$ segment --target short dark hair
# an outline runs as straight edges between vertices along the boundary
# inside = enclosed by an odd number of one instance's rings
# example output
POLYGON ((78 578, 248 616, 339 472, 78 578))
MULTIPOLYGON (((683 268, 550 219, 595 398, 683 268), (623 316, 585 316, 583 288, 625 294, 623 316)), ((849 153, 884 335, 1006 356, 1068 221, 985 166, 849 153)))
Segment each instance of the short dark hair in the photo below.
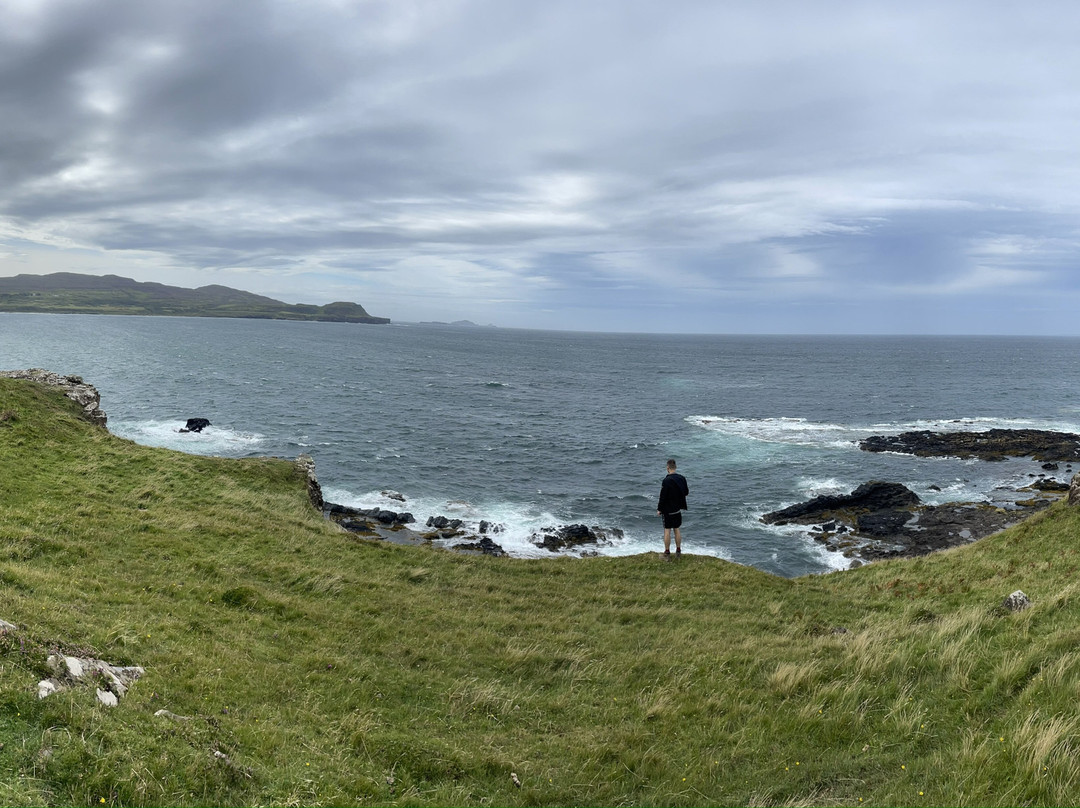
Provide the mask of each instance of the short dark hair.
POLYGON ((669 470, 673 470, 677 467, 675 459, 668 459, 666 465, 669 470))

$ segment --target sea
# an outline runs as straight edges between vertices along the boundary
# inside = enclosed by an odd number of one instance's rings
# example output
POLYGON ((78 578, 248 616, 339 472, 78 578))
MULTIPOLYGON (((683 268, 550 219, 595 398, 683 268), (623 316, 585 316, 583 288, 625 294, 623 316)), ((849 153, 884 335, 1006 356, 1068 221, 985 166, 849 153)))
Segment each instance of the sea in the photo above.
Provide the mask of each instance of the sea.
POLYGON ((581 523, 623 533, 597 549, 603 555, 628 555, 662 550, 662 529, 655 507, 667 459, 674 457, 691 488, 683 529, 684 552, 712 556, 789 577, 846 569, 851 561, 814 541, 803 528, 765 526, 760 515, 821 494, 847 493, 869 479, 902 482, 931 504, 953 501, 1004 501, 1039 474, 1055 475, 1028 458, 998 462, 866 453, 857 444, 866 436, 922 429, 946 431, 1027 428, 1080 432, 1080 337, 762 336, 579 333, 421 324, 366 325, 230 319, 0 313, 0 370, 37 367, 80 376, 99 389, 111 432, 141 444, 197 454, 232 457, 313 455, 326 499, 346 505, 409 510, 422 525, 430 515, 458 518, 474 529, 482 519, 504 526, 496 539, 510 555, 534 559, 552 554, 536 545, 536 533, 546 527, 581 523), (205 417, 213 424, 200 434, 178 431, 190 417, 205 417))

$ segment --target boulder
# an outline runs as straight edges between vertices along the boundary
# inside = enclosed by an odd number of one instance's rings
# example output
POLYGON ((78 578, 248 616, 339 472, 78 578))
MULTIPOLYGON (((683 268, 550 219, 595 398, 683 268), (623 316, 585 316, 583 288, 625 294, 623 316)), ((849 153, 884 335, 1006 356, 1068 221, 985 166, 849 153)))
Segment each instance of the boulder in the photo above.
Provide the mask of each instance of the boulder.
POLYGON ((1072 478, 1069 489, 1068 500, 1068 505, 1080 505, 1080 472, 1072 478))
POLYGON ((1029 607, 1031 603, 1030 599, 1020 590, 1016 590, 1007 597, 1003 603, 1003 607, 1011 611, 1021 611, 1029 607))
POLYGON ((462 526, 463 521, 459 519, 451 519, 441 515, 429 517, 425 526, 440 530, 448 529, 457 530, 462 526))
POLYGON ((397 512, 380 508, 362 509, 345 506, 334 503, 325 503, 322 510, 326 516, 342 525, 345 529, 355 532, 370 532, 370 522, 375 522, 385 526, 399 526, 415 522, 415 518, 411 512, 397 512))
POLYGON ((918 495, 900 483, 871 481, 861 485, 848 495, 822 495, 805 502, 763 515, 760 520, 767 524, 782 524, 790 522, 809 524, 830 519, 838 512, 859 510, 865 512, 893 509, 916 505, 920 502, 918 495))
POLYGON ((207 418, 189 418, 186 423, 185 427, 181 428, 178 432, 185 433, 199 433, 212 424, 207 418))
POLYGON ((508 555, 502 547, 496 543, 489 537, 484 536, 475 542, 461 543, 453 546, 451 549, 477 552, 494 557, 505 557, 508 555))
POLYGON ((589 527, 583 524, 571 524, 561 526, 544 528, 530 537, 531 541, 538 546, 553 552, 586 544, 595 544, 610 541, 609 537, 620 538, 624 535, 620 529, 604 529, 598 526, 589 527))

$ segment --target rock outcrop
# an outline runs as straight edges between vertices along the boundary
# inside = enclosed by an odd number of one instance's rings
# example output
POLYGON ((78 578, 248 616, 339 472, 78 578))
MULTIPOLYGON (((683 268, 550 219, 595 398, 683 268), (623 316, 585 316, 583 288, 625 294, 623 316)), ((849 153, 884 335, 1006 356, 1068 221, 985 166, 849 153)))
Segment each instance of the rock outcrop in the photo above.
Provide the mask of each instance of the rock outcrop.
POLYGON ((107 422, 107 415, 100 407, 100 394, 94 386, 84 382, 81 376, 73 375, 62 375, 42 369, 35 368, 23 370, 0 371, 0 377, 31 380, 43 384, 60 388, 66 397, 83 407, 83 417, 104 428, 107 422))
POLYGON ((459 551, 474 552, 495 557, 505 557, 508 555, 503 548, 487 536, 483 536, 478 541, 455 544, 451 549, 459 551))
POLYGON ((1068 498, 1069 505, 1080 505, 1080 472, 1072 478, 1069 489, 1068 498))
POLYGON ((862 450, 872 452, 894 452, 925 457, 943 457, 976 458, 990 461, 1001 460, 1007 457, 1029 457, 1050 463, 1059 462, 1080 461, 1080 434, 1030 429, 992 429, 984 432, 950 432, 914 431, 891 436, 874 436, 861 441, 859 445, 862 450))
POLYGON ((609 542, 611 538, 622 538, 623 532, 616 528, 605 529, 595 525, 591 527, 581 524, 572 524, 560 526, 544 528, 532 535, 530 539, 536 545, 552 552, 575 548, 585 544, 595 545, 609 542))
POLYGON ((1014 612, 1022 611, 1030 606, 1031 602, 1027 595, 1021 590, 1016 590, 1007 597, 1003 602, 1002 607, 1014 612))
POLYGON ((797 524, 811 526, 809 535, 832 551, 841 552, 847 557, 864 561, 898 557, 911 557, 973 542, 1018 523, 1035 511, 1050 506, 1050 499, 1040 498, 1019 502, 1007 509, 986 503, 961 502, 936 505, 922 504, 916 494, 900 484, 874 481, 860 486, 849 495, 823 496, 763 515, 760 520, 766 524, 781 525, 797 524))
POLYGON ((763 515, 761 519, 764 523, 781 525, 793 522, 808 524, 831 518, 838 512, 862 513, 877 512, 891 509, 906 508, 920 503, 919 496, 902 484, 878 481, 871 481, 861 485, 849 495, 822 495, 805 502, 763 515))
POLYGON ((207 427, 211 426, 211 423, 208 419, 199 417, 200 418, 191 418, 187 419, 185 426, 178 431, 181 433, 200 433, 207 427))
POLYGON ((306 454, 302 454, 294 461, 297 469, 305 478, 309 498, 313 506, 318 510, 323 511, 325 504, 321 487, 316 475, 315 462, 311 456, 306 454))

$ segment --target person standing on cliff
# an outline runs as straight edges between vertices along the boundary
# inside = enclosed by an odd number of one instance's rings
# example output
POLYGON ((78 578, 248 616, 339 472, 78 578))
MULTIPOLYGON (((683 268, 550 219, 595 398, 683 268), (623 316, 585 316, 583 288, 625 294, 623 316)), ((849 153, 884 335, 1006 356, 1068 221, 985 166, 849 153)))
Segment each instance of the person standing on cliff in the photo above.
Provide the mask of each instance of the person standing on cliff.
POLYGON ((674 534, 676 549, 676 555, 681 555, 681 537, 682 511, 688 508, 686 498, 689 492, 688 484, 684 476, 676 472, 676 463, 675 459, 669 459, 666 464, 667 474, 662 483, 657 509, 657 513, 662 517, 664 530, 663 538, 664 544, 664 557, 670 557, 670 544, 672 531, 674 534))

